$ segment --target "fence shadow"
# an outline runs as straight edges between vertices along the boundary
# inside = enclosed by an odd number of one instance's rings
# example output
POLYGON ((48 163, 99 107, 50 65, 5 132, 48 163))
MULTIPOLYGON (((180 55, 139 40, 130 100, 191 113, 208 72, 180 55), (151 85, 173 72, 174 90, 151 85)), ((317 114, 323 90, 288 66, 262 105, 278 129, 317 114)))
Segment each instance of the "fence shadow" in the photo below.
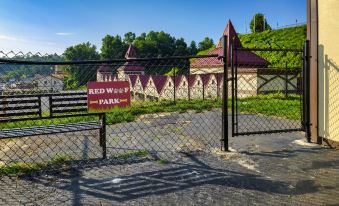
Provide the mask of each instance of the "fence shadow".
MULTIPOLYGON (((211 167, 199 160, 199 156, 193 155, 187 155, 190 163, 182 163, 171 162, 167 165, 156 167, 154 171, 140 172, 135 172, 129 175, 119 175, 112 178, 107 178, 109 170, 105 172, 104 178, 100 178, 100 172, 94 171, 89 176, 81 169, 74 168, 66 172, 31 177, 27 179, 33 184, 37 184, 43 187, 53 187, 57 190, 63 193, 71 194, 71 200, 74 205, 82 205, 82 201, 86 201, 87 198, 96 199, 113 202, 123 202, 153 195, 161 195, 178 192, 188 189, 205 185, 210 185, 250 190, 274 194, 293 194, 294 191, 290 188, 288 182, 270 180, 258 175, 249 173, 211 167), (51 183, 50 179, 62 182, 62 184, 55 184, 51 183)), ((114 167, 108 169, 113 169, 114 167)))

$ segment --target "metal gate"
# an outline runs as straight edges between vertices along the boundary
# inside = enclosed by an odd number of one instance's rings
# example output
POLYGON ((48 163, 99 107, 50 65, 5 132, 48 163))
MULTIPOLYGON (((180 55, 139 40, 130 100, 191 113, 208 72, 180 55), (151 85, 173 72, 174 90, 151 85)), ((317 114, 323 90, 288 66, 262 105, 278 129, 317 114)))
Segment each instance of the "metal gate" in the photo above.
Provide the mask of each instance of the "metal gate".
POLYGON ((246 135, 275 133, 299 131, 305 131, 309 139, 308 91, 309 86, 308 75, 308 42, 306 42, 304 48, 299 49, 291 48, 249 48, 237 47, 234 43, 231 50, 231 75, 229 88, 232 98, 231 104, 232 112, 232 136, 246 135))

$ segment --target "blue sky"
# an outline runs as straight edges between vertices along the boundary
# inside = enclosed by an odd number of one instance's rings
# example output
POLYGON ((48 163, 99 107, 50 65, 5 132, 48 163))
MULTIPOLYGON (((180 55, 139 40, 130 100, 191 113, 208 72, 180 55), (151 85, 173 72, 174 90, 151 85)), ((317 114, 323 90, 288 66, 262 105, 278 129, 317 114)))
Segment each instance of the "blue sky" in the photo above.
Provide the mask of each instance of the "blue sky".
POLYGON ((265 14, 269 23, 273 27, 292 24, 306 21, 306 0, 187 0, 71 0, 0 0, 0 50, 11 51, 9 50, 29 52, 61 53, 69 46, 88 41, 96 45, 100 50, 101 40, 106 34, 115 35, 122 35, 130 30, 138 35, 143 32, 163 30, 178 38, 183 37, 188 43, 192 40, 199 42, 206 36, 218 40, 229 18, 232 21, 238 33, 245 33, 251 18, 255 13, 260 12, 265 14))

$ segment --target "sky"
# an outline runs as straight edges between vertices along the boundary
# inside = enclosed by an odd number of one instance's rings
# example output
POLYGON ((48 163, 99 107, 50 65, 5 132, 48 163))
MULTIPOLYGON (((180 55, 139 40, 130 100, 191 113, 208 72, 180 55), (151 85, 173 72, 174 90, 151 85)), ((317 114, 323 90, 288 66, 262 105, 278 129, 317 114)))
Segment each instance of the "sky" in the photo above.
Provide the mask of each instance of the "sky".
POLYGON ((268 22, 272 27, 294 24, 298 22, 306 22, 306 0, 178 0, 0 0, 0 51, 55 53, 61 54, 68 47, 79 43, 90 42, 96 45, 99 52, 101 45, 101 40, 106 35, 123 35, 131 30, 138 35, 143 32, 156 31, 165 31, 177 38, 183 37, 188 44, 193 40, 200 42, 206 35, 217 42, 220 37, 227 22, 230 18, 238 33, 244 33, 249 30, 249 23, 254 14, 258 12, 265 14, 268 22))

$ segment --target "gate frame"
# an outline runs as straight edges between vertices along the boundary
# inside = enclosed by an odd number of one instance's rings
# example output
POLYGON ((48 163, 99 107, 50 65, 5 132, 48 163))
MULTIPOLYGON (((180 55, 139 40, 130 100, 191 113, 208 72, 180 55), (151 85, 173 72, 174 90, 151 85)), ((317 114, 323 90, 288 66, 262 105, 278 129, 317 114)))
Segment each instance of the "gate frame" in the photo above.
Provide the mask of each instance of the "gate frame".
POLYGON ((310 119, 310 93, 309 89, 310 85, 310 65, 309 42, 310 41, 306 40, 302 49, 284 48, 274 49, 276 48, 240 48, 234 47, 234 44, 231 45, 231 79, 231 105, 231 117, 232 133, 232 137, 243 135, 268 134, 290 132, 301 131, 305 132, 305 136, 308 142, 311 142, 310 119), (247 51, 275 51, 296 52, 300 52, 302 55, 302 67, 301 72, 302 76, 301 81, 302 79, 302 93, 301 91, 302 98, 302 102, 301 109, 302 109, 301 116, 301 128, 295 129, 288 129, 267 131, 253 132, 238 132, 238 106, 237 102, 238 96, 237 97, 238 92, 237 83, 238 72, 237 55, 237 51, 247 51))

